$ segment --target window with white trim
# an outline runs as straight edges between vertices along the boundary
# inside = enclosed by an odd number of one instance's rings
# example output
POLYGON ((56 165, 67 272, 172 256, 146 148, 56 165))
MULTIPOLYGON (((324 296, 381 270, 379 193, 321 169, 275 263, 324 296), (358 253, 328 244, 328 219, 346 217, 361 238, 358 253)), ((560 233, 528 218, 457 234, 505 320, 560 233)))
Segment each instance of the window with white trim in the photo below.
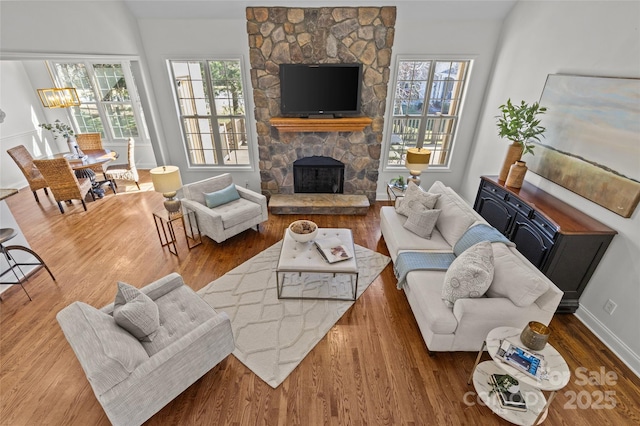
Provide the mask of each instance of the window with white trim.
POLYGON ((241 60, 170 60, 170 67, 175 88, 175 92, 179 115, 190 166, 234 166, 250 164, 246 123, 246 105, 242 81, 241 60))
POLYGON ((463 94, 469 74, 470 60, 398 60, 393 101, 389 149, 387 159, 387 166, 404 166, 407 149, 418 146, 421 141, 423 147, 431 150, 430 167, 448 167, 462 104, 463 94))
POLYGON ((145 139, 149 138, 135 84, 128 61, 106 62, 76 61, 72 62, 51 62, 58 84, 62 87, 75 87, 82 105, 70 109, 75 126, 79 133, 89 133, 96 132, 101 133, 103 139, 114 140, 143 137, 145 139))

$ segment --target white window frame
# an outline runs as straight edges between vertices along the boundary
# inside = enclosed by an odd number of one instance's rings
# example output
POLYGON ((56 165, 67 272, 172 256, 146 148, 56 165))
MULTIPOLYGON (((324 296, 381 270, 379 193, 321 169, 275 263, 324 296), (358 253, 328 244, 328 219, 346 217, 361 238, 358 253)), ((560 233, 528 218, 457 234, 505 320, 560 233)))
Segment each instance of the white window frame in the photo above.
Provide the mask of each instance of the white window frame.
MULTIPOLYGON (((255 171, 256 166, 253 130, 255 126, 254 118, 250 111, 254 111, 251 93, 253 93, 253 89, 250 83, 248 76, 249 69, 246 63, 244 56, 192 55, 187 56, 173 56, 164 58, 166 65, 170 87, 173 99, 177 127, 180 133, 182 149, 189 169, 196 170, 213 170, 229 172, 236 171, 255 171), (241 69, 241 80, 243 87, 243 91, 245 107, 245 126, 248 149, 248 164, 192 164, 178 98, 172 64, 172 62, 187 62, 190 61, 239 61, 241 69)), ((218 145, 221 137, 217 131, 214 135, 214 142, 218 145)), ((216 116, 211 116, 213 120, 216 116)))
MULTIPOLYGON (((425 172, 434 171, 450 171, 450 166, 455 153, 456 141, 459 133, 460 125, 463 117, 463 113, 475 59, 475 55, 397 55, 394 62, 392 72, 393 77, 388 89, 387 104, 387 112, 385 116, 385 122, 384 141, 382 149, 384 154, 382 159, 383 163, 382 172, 397 173, 406 171, 404 164, 400 165, 390 165, 389 163, 391 140, 393 133, 394 109, 394 104, 395 92, 398 80, 398 71, 400 62, 439 61, 468 62, 464 84, 462 88, 462 94, 459 108, 448 155, 445 164, 439 165, 431 165, 425 172)), ((422 129, 426 124, 426 119, 427 115, 414 116, 422 119, 422 129)))
MULTIPOLYGON (((61 87, 68 85, 61 81, 56 71, 55 64, 59 63, 64 64, 83 64, 87 71, 87 75, 94 93, 95 101, 85 103, 95 104, 101 121, 104 132, 103 142, 107 144, 114 142, 121 142, 126 141, 129 137, 117 137, 114 135, 110 120, 106 113, 104 105, 111 105, 111 103, 107 103, 100 100, 100 94, 93 66, 97 64, 115 64, 120 65, 125 79, 130 100, 122 103, 131 105, 138 133, 135 139, 145 143, 150 142, 149 132, 144 119, 142 106, 138 90, 131 69, 131 61, 127 59, 115 59, 111 58, 107 59, 93 58, 61 58, 47 61, 57 83, 61 87)), ((75 116, 70 110, 68 114, 76 130, 80 128, 75 116)))

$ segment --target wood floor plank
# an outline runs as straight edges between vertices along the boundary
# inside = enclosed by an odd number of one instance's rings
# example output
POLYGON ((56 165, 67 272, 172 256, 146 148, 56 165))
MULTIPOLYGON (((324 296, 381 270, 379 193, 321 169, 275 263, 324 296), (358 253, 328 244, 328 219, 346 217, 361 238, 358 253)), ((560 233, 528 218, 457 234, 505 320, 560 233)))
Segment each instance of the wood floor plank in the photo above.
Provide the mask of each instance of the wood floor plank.
MULTIPOLYGON (((18 285, 3 294, 0 306, 0 425, 105 425, 109 424, 55 318, 56 313, 77 299, 99 308, 113 301, 117 280, 139 287, 174 271, 183 275, 186 283, 196 291, 280 240, 290 221, 309 217, 322 227, 351 227, 355 243, 388 255, 379 227, 379 209, 384 203, 376 203, 366 216, 334 216, 272 215, 258 232, 249 230, 219 245, 206 237, 201 246, 188 250, 181 227, 178 231, 178 258, 160 246, 151 213, 162 208, 162 195, 152 191, 148 171, 141 171, 142 191, 132 188, 87 204, 87 213, 78 203, 66 207, 62 216, 53 200, 41 194, 38 205, 28 189, 6 200, 33 249, 43 257, 56 277, 55 282, 42 270, 24 285, 33 299, 31 303, 18 285)), ((477 353, 461 352, 429 355, 403 291, 398 291, 391 266, 387 266, 377 279, 278 388, 272 389, 232 355, 214 368, 149 420, 147 425, 347 425, 508 424, 479 403, 472 386, 465 384, 477 353)), ((555 316, 550 341, 565 358, 573 375, 569 384, 555 397, 545 425, 640 424, 640 380, 572 314, 555 316), (616 407, 609 409, 598 406, 596 399, 604 391, 613 395, 616 407), (600 372, 615 374, 616 380, 581 379, 600 372)))

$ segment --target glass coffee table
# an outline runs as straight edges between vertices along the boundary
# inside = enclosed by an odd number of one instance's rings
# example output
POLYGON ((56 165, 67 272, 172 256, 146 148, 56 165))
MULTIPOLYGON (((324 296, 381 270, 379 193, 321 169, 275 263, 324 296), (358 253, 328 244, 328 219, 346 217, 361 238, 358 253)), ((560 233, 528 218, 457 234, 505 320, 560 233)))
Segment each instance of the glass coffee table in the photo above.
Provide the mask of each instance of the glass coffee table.
POLYGON ((290 236, 289 229, 285 230, 283 241, 276 269, 277 287, 277 295, 279 299, 343 300, 355 301, 357 296, 358 267, 352 233, 350 229, 326 228, 320 228, 316 237, 318 239, 337 237, 345 247, 351 250, 352 258, 331 264, 327 262, 317 250, 313 240, 305 243, 299 243, 290 236))

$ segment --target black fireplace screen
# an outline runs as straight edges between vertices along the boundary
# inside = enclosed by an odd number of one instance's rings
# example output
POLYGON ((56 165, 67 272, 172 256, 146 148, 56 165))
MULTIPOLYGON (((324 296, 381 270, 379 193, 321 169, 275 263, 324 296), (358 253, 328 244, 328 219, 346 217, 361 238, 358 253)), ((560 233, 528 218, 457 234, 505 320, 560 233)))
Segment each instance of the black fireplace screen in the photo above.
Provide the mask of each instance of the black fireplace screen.
POLYGON ((293 163, 294 181, 294 193, 343 193, 344 173, 344 164, 341 162, 330 157, 318 156, 300 158, 293 163))

